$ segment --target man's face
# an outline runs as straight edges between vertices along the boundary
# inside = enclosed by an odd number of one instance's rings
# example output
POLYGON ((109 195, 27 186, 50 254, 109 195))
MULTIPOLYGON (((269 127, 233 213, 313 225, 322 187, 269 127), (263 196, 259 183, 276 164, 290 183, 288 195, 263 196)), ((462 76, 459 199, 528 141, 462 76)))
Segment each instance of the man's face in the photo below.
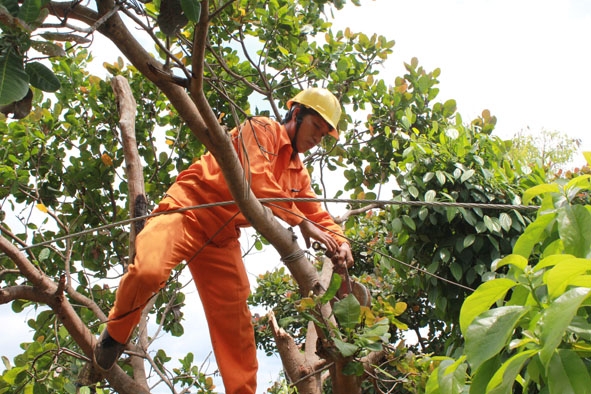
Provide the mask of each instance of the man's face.
POLYGON ((306 152, 319 144, 324 137, 329 134, 331 128, 325 120, 320 115, 312 114, 308 114, 303 117, 298 134, 297 133, 296 145, 298 152, 306 152))

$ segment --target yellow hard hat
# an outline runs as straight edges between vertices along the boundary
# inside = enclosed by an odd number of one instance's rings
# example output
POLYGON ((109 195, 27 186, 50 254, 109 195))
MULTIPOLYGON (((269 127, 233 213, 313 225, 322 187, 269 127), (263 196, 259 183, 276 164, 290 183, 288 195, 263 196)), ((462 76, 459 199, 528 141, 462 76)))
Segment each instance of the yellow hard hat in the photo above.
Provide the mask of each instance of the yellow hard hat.
POLYGON ((300 92, 292 99, 287 102, 287 107, 289 110, 294 103, 298 103, 316 111, 333 129, 328 133, 336 139, 340 138, 337 127, 341 116, 341 107, 339 101, 331 92, 323 88, 310 87, 300 92))

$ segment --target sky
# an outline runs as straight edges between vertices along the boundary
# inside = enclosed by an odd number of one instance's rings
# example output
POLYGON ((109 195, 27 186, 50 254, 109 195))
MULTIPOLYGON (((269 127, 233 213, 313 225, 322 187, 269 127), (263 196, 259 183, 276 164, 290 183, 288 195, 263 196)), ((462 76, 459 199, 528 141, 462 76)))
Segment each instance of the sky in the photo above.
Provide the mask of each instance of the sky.
MULTIPOLYGON (((454 98, 465 121, 475 118, 486 108, 497 117, 496 134, 507 139, 521 130, 530 130, 534 135, 542 130, 556 130, 582 140, 582 150, 591 151, 590 123, 585 120, 591 103, 591 1, 582 0, 361 0, 362 7, 349 6, 335 14, 334 29, 350 28, 368 35, 376 33, 396 41, 394 52, 383 66, 381 77, 393 84, 395 76, 404 75, 404 63, 416 56, 426 71, 441 68, 439 102, 454 98)), ((208 358, 211 349, 200 303, 196 290, 187 295, 185 310, 185 335, 180 338, 163 337, 158 344, 176 359, 185 354, 188 346, 194 352, 196 363, 207 359, 207 372, 215 371, 214 358, 208 358)), ((2 331, 0 338, 0 355, 12 357, 19 352, 19 344, 33 337, 25 322, 34 313, 14 315, 8 305, 0 305, 0 320, 12 329, 2 331)), ((281 266, 275 252, 271 250, 262 255, 249 256, 245 263, 253 285, 259 273, 281 266)), ((266 357, 260 353, 259 393, 264 393, 269 384, 277 378, 281 364, 277 357, 266 357)), ((581 155, 574 164, 584 164, 581 155)), ((217 388, 222 388, 220 380, 216 378, 217 388)))
MULTIPOLYGON (((362 0, 362 7, 350 7, 338 14, 335 26, 343 27, 348 26, 354 31, 360 31, 368 35, 375 33, 396 41, 394 52, 383 68, 383 78, 393 84, 394 77, 404 74, 404 63, 416 56, 426 71, 441 68, 439 100, 456 99, 459 113, 465 121, 474 119, 486 108, 497 117, 496 135, 508 139, 521 130, 530 130, 534 135, 544 129, 558 131, 582 140, 581 150, 591 151, 591 125, 585 119, 591 104, 591 50, 591 1, 581 0, 362 0)), ((580 164, 585 163, 580 155, 580 164)))

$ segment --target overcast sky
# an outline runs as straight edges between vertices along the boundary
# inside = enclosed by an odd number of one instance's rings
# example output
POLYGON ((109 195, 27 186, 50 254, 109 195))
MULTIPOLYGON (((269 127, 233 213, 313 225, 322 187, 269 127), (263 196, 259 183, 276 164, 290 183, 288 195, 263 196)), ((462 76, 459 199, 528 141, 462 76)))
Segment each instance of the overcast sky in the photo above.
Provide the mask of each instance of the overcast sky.
MULTIPOLYGON (((441 67, 439 100, 456 99, 459 111, 467 122, 487 109, 498 118, 496 134, 506 138, 527 127, 535 133, 543 129, 563 131, 572 137, 583 139, 583 149, 591 151, 590 125, 586 117, 589 113, 591 85, 591 1, 584 0, 362 0, 362 7, 347 6, 344 10, 336 13, 335 28, 349 28, 369 34, 378 33, 396 41, 393 54, 383 69, 383 77, 392 84, 395 76, 404 74, 403 64, 415 56, 427 71, 441 67)), ((161 345, 174 359, 182 356, 189 350, 193 351, 197 362, 206 358, 210 350, 206 328, 201 316, 201 307, 195 290, 188 297, 184 311, 186 319, 185 334, 182 338, 163 339, 161 345)), ((10 329, 3 329, 0 338, 0 355, 12 357, 19 352, 19 344, 33 337, 25 323, 34 314, 15 316, 6 304, 0 307, 0 319, 4 322, 10 321, 10 329)), ((260 356, 259 393, 263 393, 280 369, 279 358, 267 358, 260 356)), ((261 256, 252 256, 246 263, 253 284, 258 273, 280 264, 272 256, 270 265, 260 266, 261 256)), ((211 366, 207 371, 212 372, 215 368, 211 366)), ((583 163, 582 158, 574 162, 583 163)))
POLYGON ((384 68, 384 79, 393 81, 395 76, 404 75, 403 63, 416 56, 426 70, 441 69, 439 100, 456 99, 459 111, 466 122, 488 109, 498 118, 496 134, 507 139, 528 126, 533 133, 544 129, 561 131, 574 138, 583 139, 583 150, 591 150, 590 124, 586 118, 591 111, 591 1, 583 0, 362 0, 362 7, 349 7, 337 15, 336 26, 349 28, 369 34, 376 33, 396 41, 394 52, 384 68))

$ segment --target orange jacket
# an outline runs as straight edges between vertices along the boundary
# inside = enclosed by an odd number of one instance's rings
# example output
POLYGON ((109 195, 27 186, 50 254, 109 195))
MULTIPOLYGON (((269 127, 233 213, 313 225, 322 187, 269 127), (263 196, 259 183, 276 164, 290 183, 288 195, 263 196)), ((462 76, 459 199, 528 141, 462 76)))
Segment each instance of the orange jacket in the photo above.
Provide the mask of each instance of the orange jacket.
MULTIPOLYGON (((298 154, 294 155, 291 142, 283 125, 265 117, 253 117, 231 132, 233 143, 255 196, 259 198, 315 198, 309 175, 298 154)), ((181 172, 167 194, 184 206, 198 205, 233 200, 216 159, 208 152, 187 169, 181 172)), ((227 205, 194 211, 205 233, 210 237, 215 236, 216 243, 229 238, 239 237, 239 228, 249 226, 248 222, 239 211, 236 205, 227 205)), ((345 239, 337 235, 342 234, 342 230, 322 207, 319 202, 277 202, 268 205, 275 215, 293 227, 298 225, 305 217, 335 233, 330 235, 341 245, 345 239)))

